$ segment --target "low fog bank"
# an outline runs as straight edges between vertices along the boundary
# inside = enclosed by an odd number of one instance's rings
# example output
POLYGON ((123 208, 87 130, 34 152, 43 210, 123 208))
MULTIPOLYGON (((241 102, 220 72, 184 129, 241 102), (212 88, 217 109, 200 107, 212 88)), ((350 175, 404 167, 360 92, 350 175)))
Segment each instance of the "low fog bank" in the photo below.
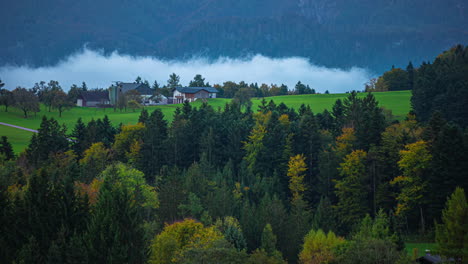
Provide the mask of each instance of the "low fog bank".
POLYGON ((26 66, 4 66, 0 68, 0 79, 6 84, 6 88, 11 90, 18 86, 30 88, 37 82, 41 81, 58 80, 64 90, 68 90, 72 84, 81 84, 84 80, 89 88, 107 88, 115 81, 133 82, 137 76, 141 76, 143 80, 147 80, 152 84, 156 79, 160 85, 165 85, 171 73, 175 73, 180 76, 181 84, 185 86, 197 74, 201 74, 209 84, 221 84, 226 81, 244 81, 248 83, 285 84, 291 91, 299 80, 319 92, 328 90, 332 93, 339 93, 354 90, 362 90, 364 85, 372 76, 369 72, 361 68, 353 68, 346 70, 329 68, 313 65, 307 59, 299 57, 281 58, 271 58, 260 55, 237 59, 222 57, 215 60, 209 60, 205 58, 195 58, 183 61, 162 60, 150 57, 136 57, 115 52, 107 56, 100 52, 85 48, 81 51, 71 55, 54 66, 34 68, 26 66))

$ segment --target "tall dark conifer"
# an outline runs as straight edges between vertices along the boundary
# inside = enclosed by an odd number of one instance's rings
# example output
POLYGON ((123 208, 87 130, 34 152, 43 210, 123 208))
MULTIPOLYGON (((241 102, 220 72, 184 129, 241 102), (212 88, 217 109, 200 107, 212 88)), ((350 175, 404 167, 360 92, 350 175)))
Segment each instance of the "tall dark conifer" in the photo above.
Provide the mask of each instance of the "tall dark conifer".
POLYGON ((81 158, 83 153, 89 146, 88 142, 86 140, 86 125, 83 123, 81 118, 79 118, 70 136, 73 139, 71 149, 81 158))
POLYGON ((44 116, 37 134, 34 134, 28 147, 26 151, 27 156, 32 165, 39 166, 45 163, 48 159, 50 154, 66 151, 69 146, 69 142, 66 136, 66 126, 60 126, 56 120, 52 118, 49 120, 44 116))
POLYGON ((160 109, 156 109, 150 115, 146 122, 146 128, 145 133, 143 139, 143 144, 140 152, 142 157, 140 166, 148 180, 152 181, 154 176, 159 173, 162 166, 166 164, 167 154, 167 146, 166 148, 168 133, 168 126, 163 114, 160 109))
POLYGON ((1 137, 0 146, 0 153, 4 155, 5 155, 6 160, 10 160, 14 158, 14 152, 12 146, 5 135, 1 137))

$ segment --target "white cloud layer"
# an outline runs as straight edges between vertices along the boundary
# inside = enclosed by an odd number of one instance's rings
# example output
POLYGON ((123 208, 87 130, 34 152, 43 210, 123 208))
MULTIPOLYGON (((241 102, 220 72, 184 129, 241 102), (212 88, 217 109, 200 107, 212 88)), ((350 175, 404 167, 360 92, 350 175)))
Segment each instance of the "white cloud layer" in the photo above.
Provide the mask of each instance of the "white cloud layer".
POLYGON ((363 68, 351 68, 350 70, 334 69, 313 65, 307 59, 299 57, 281 58, 271 58, 260 55, 242 59, 237 59, 222 57, 215 60, 210 60, 203 58, 195 58, 185 61, 165 60, 149 57, 137 57, 121 54, 115 52, 106 57, 100 52, 85 48, 81 52, 73 54, 60 62, 56 66, 33 68, 26 66, 4 66, 0 68, 0 77, 8 89, 12 89, 18 86, 31 87, 37 82, 42 81, 57 80, 66 91, 73 84, 81 84, 84 80, 90 88, 107 88, 115 81, 133 82, 138 75, 152 83, 156 80, 161 84, 165 84, 170 74, 175 73, 179 75, 183 86, 188 84, 196 74, 200 74, 211 84, 221 84, 226 81, 244 81, 248 83, 285 84, 292 90, 298 80, 321 92, 328 90, 332 93, 336 93, 354 90, 362 90, 364 84, 372 75, 363 68))

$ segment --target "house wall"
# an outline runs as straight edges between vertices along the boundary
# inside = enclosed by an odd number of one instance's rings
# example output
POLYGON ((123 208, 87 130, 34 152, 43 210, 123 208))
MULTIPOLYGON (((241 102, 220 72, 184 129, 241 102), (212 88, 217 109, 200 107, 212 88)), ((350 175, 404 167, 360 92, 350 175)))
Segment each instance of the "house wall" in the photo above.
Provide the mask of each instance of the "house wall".
POLYGON ((77 99, 77 101, 76 105, 80 107, 84 106, 83 105, 83 100, 81 99, 77 99))
POLYGON ((96 101, 86 101, 84 106, 91 107, 95 107, 101 103, 102 102, 96 101))
POLYGON ((182 96, 182 95, 179 91, 175 90, 173 94, 173 98, 174 97, 182 96))
POLYGON ((201 98, 209 98, 209 93, 207 91, 201 90, 199 92, 195 93, 195 97, 196 99, 201 98))
POLYGON ((187 101, 192 102, 196 100, 195 95, 196 94, 184 94, 185 100, 189 100, 187 101))

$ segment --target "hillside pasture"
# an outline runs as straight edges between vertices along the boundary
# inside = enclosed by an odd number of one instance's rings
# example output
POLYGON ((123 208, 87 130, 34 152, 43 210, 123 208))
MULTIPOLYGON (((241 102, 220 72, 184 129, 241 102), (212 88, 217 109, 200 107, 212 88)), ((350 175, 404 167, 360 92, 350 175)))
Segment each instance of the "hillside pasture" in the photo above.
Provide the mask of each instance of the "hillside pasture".
MULTIPOLYGON (((33 129, 39 129, 43 115, 49 118, 54 118, 67 127, 68 131, 71 132, 79 117, 86 123, 93 119, 103 118, 107 114, 113 125, 124 124, 133 124, 137 122, 141 110, 114 111, 114 108, 98 108, 76 107, 62 113, 60 118, 58 112, 53 110, 49 113, 46 107, 42 105, 40 112, 35 115, 32 112, 28 118, 24 118, 21 111, 12 107, 9 108, 9 112, 4 112, 3 107, 0 111, 0 121, 6 123, 33 129)), ((288 107, 292 107, 297 110, 301 104, 310 105, 314 113, 322 113, 325 109, 330 110, 337 99, 345 99, 349 94, 317 94, 315 95, 294 95, 259 98, 252 98, 253 108, 255 111, 264 99, 268 101, 273 100, 276 104, 285 103, 288 107)), ((398 91, 396 92, 383 92, 374 94, 380 105, 387 109, 391 110, 396 119, 402 120, 410 110, 410 103, 411 91, 398 91)), ((32 133, 13 128, 9 128, 4 126, 0 126, 0 136, 6 135, 17 153, 24 149, 28 143, 32 133)), ((172 105, 150 106, 145 108, 150 112, 157 108, 161 109, 168 121, 172 121, 173 115, 176 108, 181 106, 181 104, 176 104, 172 105)), ((208 102, 214 109, 222 109, 231 99, 218 98, 214 99, 209 99, 208 102)), ((197 101, 191 104, 196 107, 201 106, 202 101, 197 101)), ((366 93, 359 93, 360 97, 366 96, 366 93)))

